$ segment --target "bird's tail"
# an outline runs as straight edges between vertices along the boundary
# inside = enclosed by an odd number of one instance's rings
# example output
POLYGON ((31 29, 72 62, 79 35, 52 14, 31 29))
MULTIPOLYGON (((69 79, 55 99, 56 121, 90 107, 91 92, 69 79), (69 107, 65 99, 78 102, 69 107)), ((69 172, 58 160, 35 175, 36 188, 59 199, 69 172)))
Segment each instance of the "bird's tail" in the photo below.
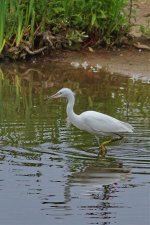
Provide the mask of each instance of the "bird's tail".
POLYGON ((134 128, 131 124, 125 122, 121 122, 124 124, 122 125, 125 125, 128 130, 128 132, 133 132, 134 128))

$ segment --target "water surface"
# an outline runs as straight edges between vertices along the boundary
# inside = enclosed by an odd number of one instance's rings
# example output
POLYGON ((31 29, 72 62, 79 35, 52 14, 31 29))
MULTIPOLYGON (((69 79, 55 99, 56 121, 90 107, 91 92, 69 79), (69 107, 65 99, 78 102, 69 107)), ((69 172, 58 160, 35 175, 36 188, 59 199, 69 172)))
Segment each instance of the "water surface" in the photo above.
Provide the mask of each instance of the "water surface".
POLYGON ((89 67, 76 69, 64 63, 47 61, 39 63, 35 61, 31 63, 9 64, 1 64, 0 75, 0 200, 0 215, 1 225, 41 225, 57 224, 74 225, 78 224, 123 225, 148 225, 150 221, 150 119, 150 87, 149 83, 129 78, 116 74, 109 74, 101 70, 97 71, 89 67), (54 93, 62 87, 68 87, 76 91, 76 101, 75 110, 78 114, 86 110, 91 109, 105 113, 132 124, 135 129, 134 134, 126 135, 124 141, 110 145, 106 159, 98 158, 98 148, 96 140, 90 135, 77 129, 73 126, 67 127, 66 122, 66 100, 46 101, 46 97, 54 93))

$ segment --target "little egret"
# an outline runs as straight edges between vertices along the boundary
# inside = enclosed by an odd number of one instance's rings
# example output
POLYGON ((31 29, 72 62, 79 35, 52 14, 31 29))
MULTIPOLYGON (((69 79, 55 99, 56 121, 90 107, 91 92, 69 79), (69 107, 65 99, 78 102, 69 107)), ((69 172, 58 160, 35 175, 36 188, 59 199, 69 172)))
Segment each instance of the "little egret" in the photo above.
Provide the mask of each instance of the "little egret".
POLYGON ((76 114, 73 109, 75 101, 75 95, 73 91, 68 88, 63 88, 60 90, 55 94, 49 97, 51 99, 62 97, 66 97, 68 101, 66 110, 69 122, 81 130, 87 131, 95 136, 99 144, 99 137, 102 136, 117 136, 117 138, 114 138, 108 141, 103 142, 99 147, 100 147, 100 152, 102 156, 105 156, 106 152, 107 152, 106 145, 115 141, 120 140, 123 138, 122 134, 125 133, 132 133, 134 128, 130 124, 123 122, 108 115, 94 111, 86 111, 82 113, 79 115, 76 114))

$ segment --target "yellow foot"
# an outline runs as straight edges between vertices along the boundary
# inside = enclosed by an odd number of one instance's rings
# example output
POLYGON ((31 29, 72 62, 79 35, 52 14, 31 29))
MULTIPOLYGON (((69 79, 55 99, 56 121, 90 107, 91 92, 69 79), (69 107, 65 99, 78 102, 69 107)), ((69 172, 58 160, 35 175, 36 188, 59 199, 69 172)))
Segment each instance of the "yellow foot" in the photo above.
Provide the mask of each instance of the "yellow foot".
POLYGON ((107 150, 105 145, 100 145, 99 149, 100 147, 99 151, 99 155, 102 157, 105 157, 107 153, 107 150))

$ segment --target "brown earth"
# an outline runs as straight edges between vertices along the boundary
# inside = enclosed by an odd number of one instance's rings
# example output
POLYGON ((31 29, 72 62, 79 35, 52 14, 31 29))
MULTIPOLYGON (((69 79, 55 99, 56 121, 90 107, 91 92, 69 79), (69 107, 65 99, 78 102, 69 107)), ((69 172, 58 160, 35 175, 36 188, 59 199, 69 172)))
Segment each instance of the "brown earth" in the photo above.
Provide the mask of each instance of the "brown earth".
POLYGON ((100 51, 91 52, 87 51, 77 52, 67 52, 63 54, 62 59, 62 60, 71 64, 72 66, 77 67, 83 67, 87 65, 87 67, 98 67, 98 70, 103 69, 111 73, 117 73, 133 77, 133 78, 138 79, 150 80, 150 51, 146 51, 134 49, 119 49, 115 51, 98 50, 100 51))
MULTIPOLYGON (((134 25, 131 30, 131 34, 136 37, 141 37, 143 35, 140 30, 140 26, 143 25, 145 26, 148 25, 148 21, 150 17, 150 0, 133 0, 133 10, 132 15, 133 17, 132 22, 134 25)), ((150 24, 149 27, 150 29, 150 24)))

